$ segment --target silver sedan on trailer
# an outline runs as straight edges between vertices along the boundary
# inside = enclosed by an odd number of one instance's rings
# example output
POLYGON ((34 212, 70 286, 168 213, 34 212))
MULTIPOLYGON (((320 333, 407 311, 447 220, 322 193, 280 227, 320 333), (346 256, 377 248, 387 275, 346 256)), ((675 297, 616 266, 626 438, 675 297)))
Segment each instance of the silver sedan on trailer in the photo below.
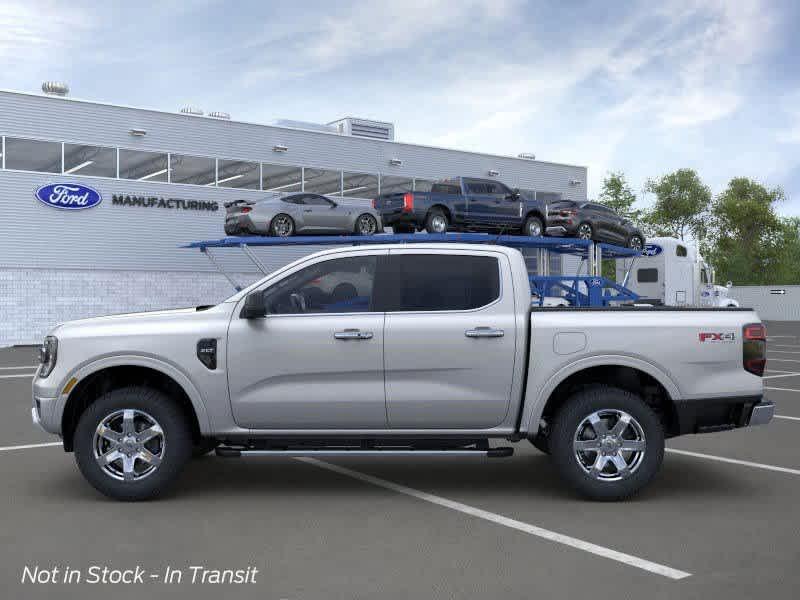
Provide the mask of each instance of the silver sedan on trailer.
POLYGON ((382 232, 383 228, 380 214, 371 207, 337 201, 329 197, 317 194, 301 192, 292 194, 276 194, 260 200, 241 200, 225 203, 226 212, 225 229, 226 235, 270 235, 280 237, 287 237, 296 234, 348 234, 369 235, 382 232))

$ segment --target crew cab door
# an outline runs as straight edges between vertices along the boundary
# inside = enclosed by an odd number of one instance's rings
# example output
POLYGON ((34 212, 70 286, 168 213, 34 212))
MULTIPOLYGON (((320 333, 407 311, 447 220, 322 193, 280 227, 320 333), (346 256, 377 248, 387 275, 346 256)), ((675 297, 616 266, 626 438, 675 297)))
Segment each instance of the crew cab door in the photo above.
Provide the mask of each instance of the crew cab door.
POLYGON ((386 323, 384 336, 386 399, 389 427, 394 429, 487 429, 502 423, 508 411, 512 382, 517 333, 515 327, 515 310, 510 268, 504 254, 485 251, 441 251, 421 249, 391 250, 388 261, 386 323))
POLYGON ((508 228, 518 228, 521 224, 521 197, 515 194, 506 186, 499 182, 486 182, 487 193, 491 198, 489 205, 489 225, 508 228))
POLYGON ((241 302, 233 316, 229 329, 227 359, 228 382, 233 416, 238 426, 255 429, 386 429, 383 357, 384 313, 375 311, 375 290, 380 288, 376 278, 379 262, 385 258, 387 251, 372 251, 368 256, 364 253, 330 257, 299 267, 279 280, 263 287, 267 317, 250 319, 240 318, 241 302))

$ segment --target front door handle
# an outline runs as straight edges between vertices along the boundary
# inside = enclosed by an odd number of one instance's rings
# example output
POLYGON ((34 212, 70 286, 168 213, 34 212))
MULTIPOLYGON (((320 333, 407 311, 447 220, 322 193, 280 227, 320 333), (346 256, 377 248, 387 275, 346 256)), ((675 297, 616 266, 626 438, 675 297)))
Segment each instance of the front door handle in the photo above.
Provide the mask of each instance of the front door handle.
POLYGON ((363 332, 358 329, 346 329, 342 331, 338 331, 334 333, 334 338, 340 340, 367 340, 373 338, 373 332, 367 331, 363 332))
POLYGON ((465 331, 466 337, 475 338, 496 338, 504 336, 504 330, 500 329, 496 329, 491 327, 478 327, 465 331))

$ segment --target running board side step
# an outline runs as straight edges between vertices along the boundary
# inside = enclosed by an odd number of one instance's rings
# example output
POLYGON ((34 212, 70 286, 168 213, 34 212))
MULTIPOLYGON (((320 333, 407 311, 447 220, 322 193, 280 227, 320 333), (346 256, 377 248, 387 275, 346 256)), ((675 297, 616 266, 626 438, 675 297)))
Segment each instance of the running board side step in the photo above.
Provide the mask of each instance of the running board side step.
POLYGON ((452 455, 465 456, 508 457, 513 455, 514 449, 510 447, 502 447, 486 449, 423 449, 417 450, 409 449, 385 450, 371 449, 267 449, 269 450, 238 448, 221 446, 216 448, 216 456, 227 457, 256 456, 277 456, 300 457, 327 456, 335 457, 386 456, 443 456, 452 455))

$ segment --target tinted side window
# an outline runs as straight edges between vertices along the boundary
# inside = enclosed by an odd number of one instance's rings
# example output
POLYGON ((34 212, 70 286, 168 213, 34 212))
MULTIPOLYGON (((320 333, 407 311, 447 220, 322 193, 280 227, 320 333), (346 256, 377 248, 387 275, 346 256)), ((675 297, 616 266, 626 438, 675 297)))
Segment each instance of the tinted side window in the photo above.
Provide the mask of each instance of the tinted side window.
POLYGON ((644 268, 637 270, 637 283, 653 283, 658 282, 658 268, 644 268))
POLYGON ((431 193, 437 193, 451 195, 461 195, 461 190, 459 186, 454 184, 444 184, 436 183, 431 188, 431 193))
POLYGON ((323 206, 329 206, 333 203, 331 201, 321 196, 313 195, 305 195, 304 198, 304 204, 308 205, 323 206))
POLYGON ((474 194, 483 194, 487 193, 486 189, 486 185, 483 183, 471 182, 467 184, 467 189, 469 193, 474 194))
POLYGON ((372 311, 372 300, 377 258, 373 256, 342 258, 320 262, 296 272, 267 289, 264 296, 268 314, 325 314, 363 312, 372 311))
POLYGON ((299 196, 289 196, 282 198, 282 201, 287 203, 294 204, 305 204, 304 200, 304 196, 303 196, 297 195, 299 196))
POLYGON ((396 288, 388 302, 387 311, 434 311, 467 310, 478 308, 491 303, 500 296, 499 262, 495 257, 460 255, 399 255, 390 257, 389 262, 396 288))

